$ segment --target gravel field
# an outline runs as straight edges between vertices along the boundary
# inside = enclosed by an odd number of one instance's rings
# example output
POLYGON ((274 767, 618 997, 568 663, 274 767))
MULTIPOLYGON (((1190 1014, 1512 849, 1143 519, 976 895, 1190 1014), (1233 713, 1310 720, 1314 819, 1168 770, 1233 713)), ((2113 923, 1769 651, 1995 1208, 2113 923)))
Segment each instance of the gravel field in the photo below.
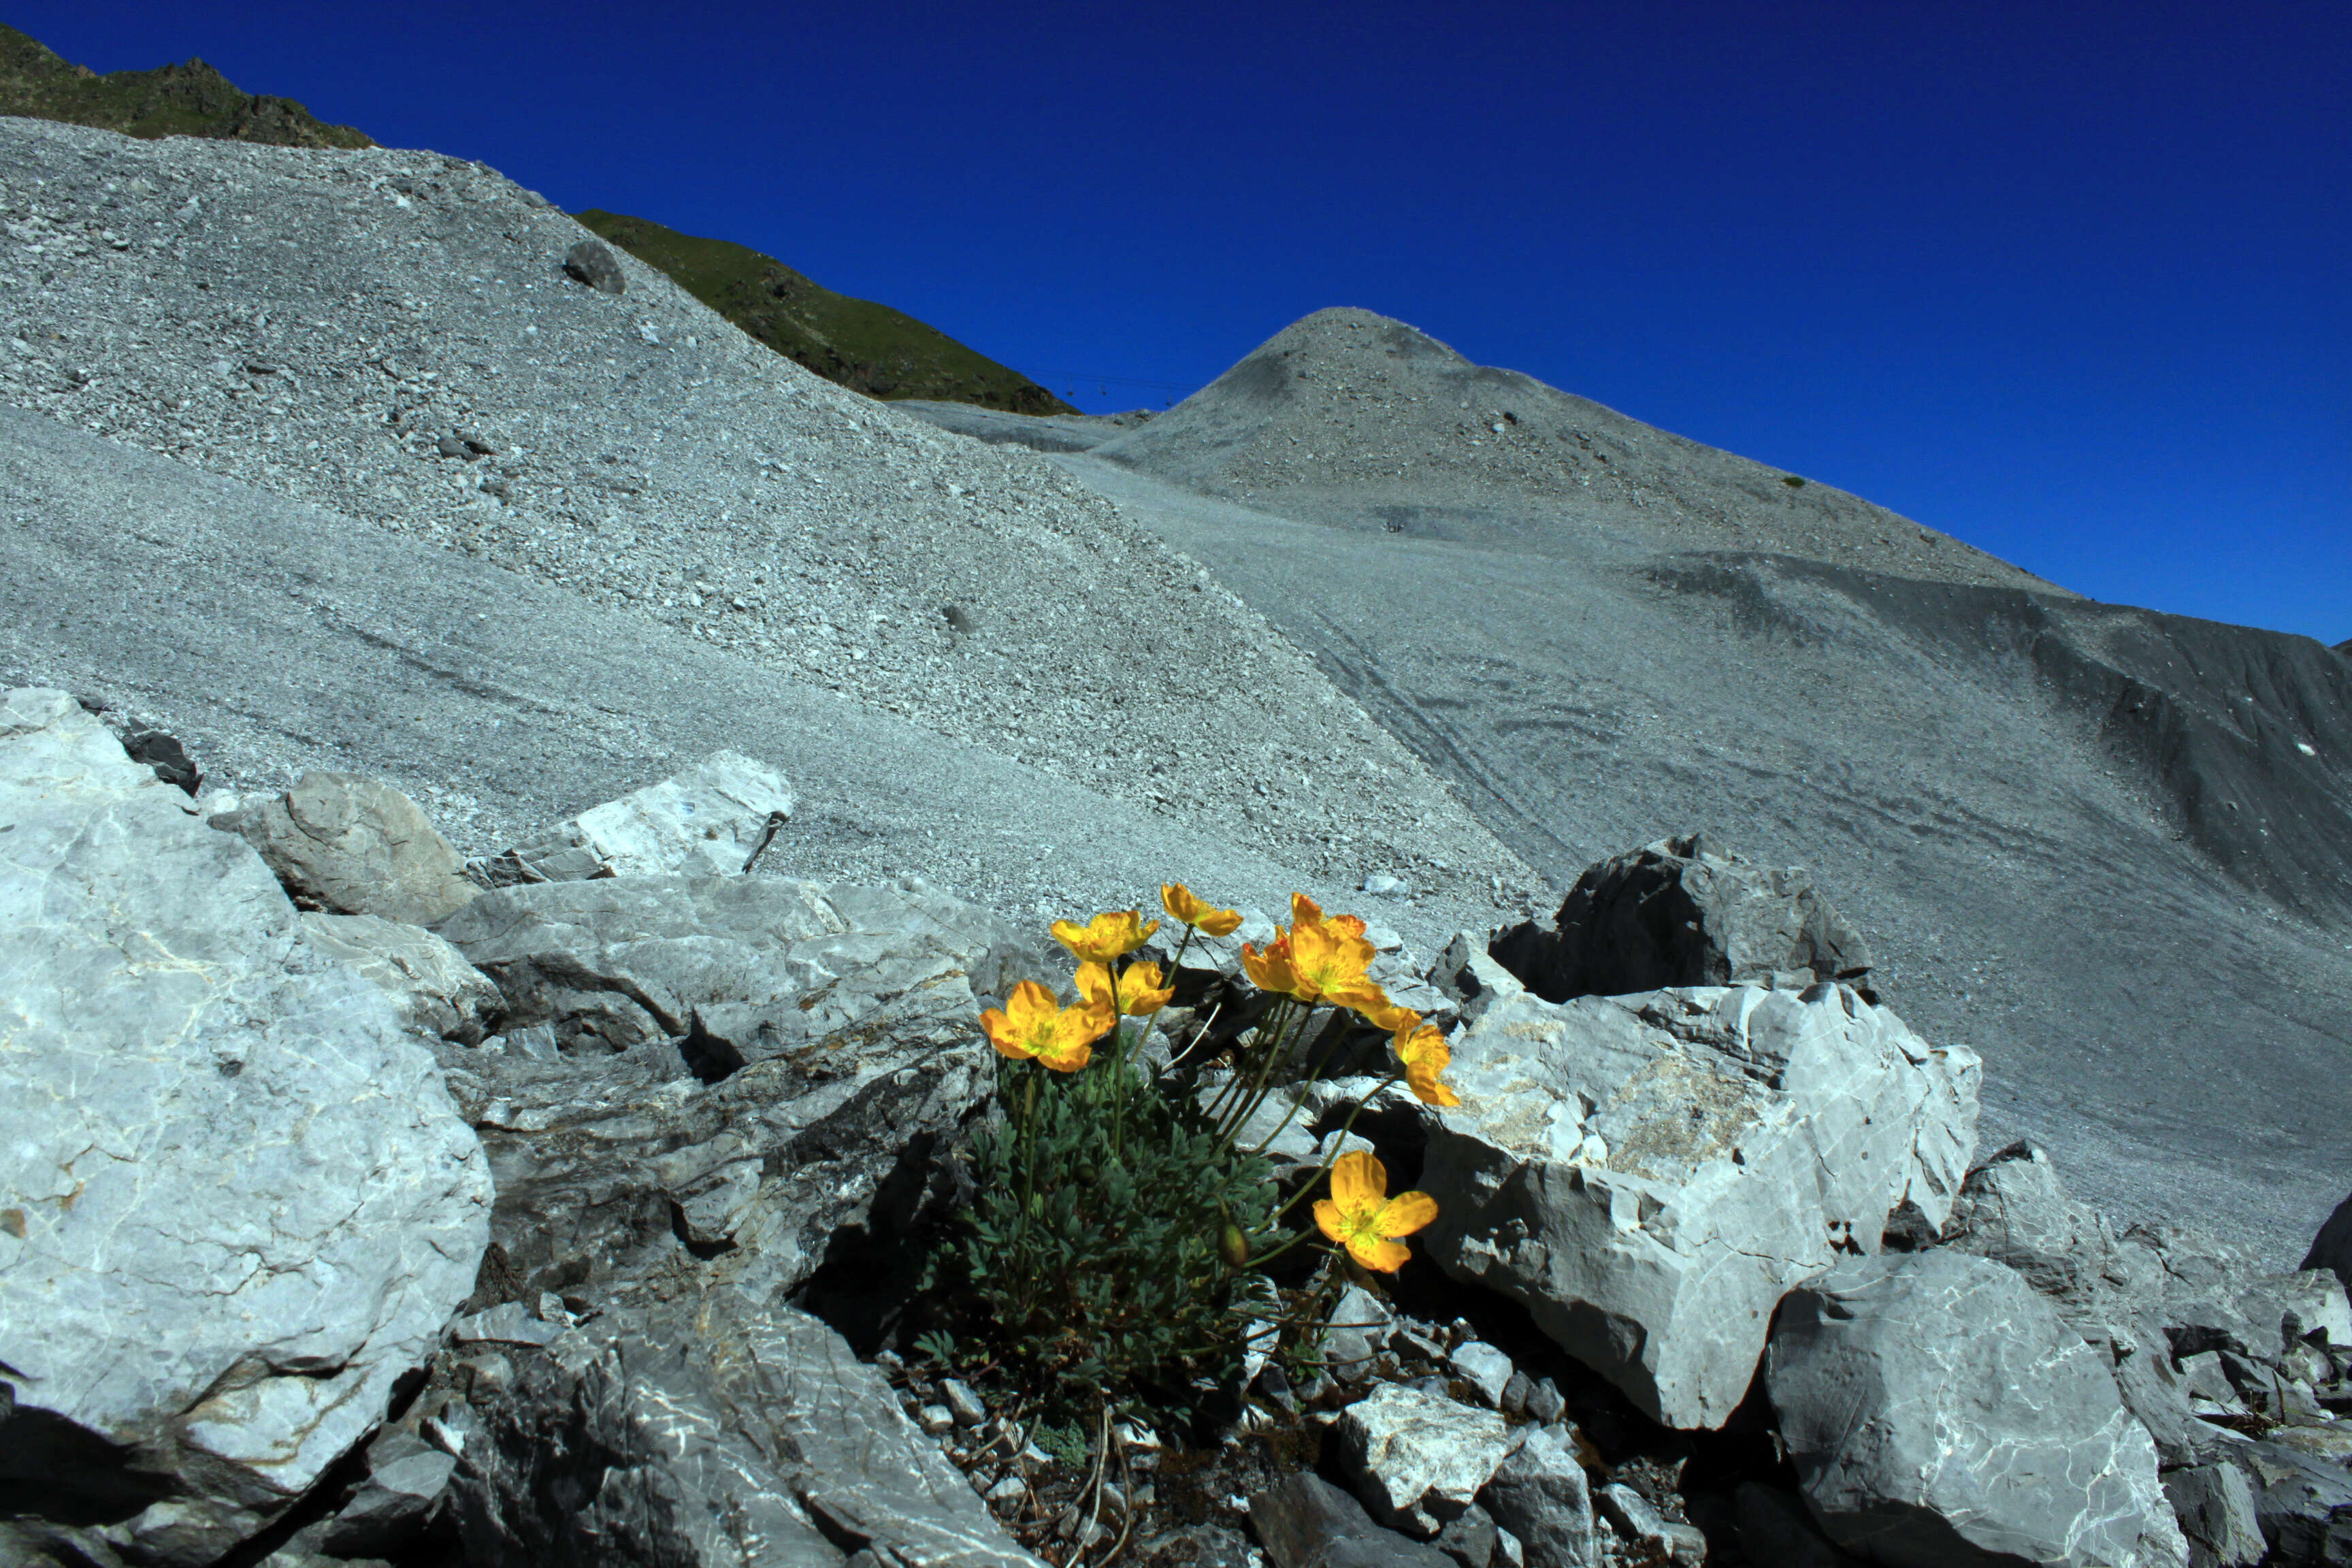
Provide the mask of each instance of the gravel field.
POLYGON ((621 255, 628 289, 615 298, 571 281, 560 263, 585 228, 484 167, 424 152, 296 150, 180 138, 153 142, 44 121, 0 118, 0 401, 509 572, 1004 756, 1335 883, 1386 872, 1447 897, 1517 902, 1532 874, 1452 798, 1444 784, 1208 574, 1034 453, 975 447, 823 381, 751 342, 659 275, 621 255))

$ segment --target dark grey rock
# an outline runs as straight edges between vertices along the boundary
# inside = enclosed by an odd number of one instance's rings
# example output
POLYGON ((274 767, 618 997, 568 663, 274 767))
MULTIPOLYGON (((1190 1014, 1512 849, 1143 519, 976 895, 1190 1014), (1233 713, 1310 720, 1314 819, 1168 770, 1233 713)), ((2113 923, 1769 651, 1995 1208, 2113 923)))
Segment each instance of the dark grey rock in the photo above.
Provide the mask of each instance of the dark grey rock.
POLYGON ((1855 1568, 1855 1561, 1827 1540, 1800 1497, 1751 1481, 1741 1484, 1734 1497, 1734 1523, 1738 1543, 1756 1568, 1855 1568))
POLYGON ((2352 1560, 2352 1473, 2342 1467, 2273 1443, 2257 1441, 2231 1447, 2233 1459, 2244 1468, 2253 1491, 2257 1524, 2271 1552, 2266 1561, 2276 1568, 2335 1568, 2352 1560))
POLYGON ((152 766, 160 781, 179 788, 192 797, 199 794, 203 774, 176 737, 153 730, 136 731, 125 738, 124 748, 132 760, 152 766))
POLYGON ((1433 1543, 1463 1568, 1489 1568, 1497 1550, 1496 1523, 1489 1513, 1475 1503, 1443 1526, 1433 1543))
POLYGON ((320 1545, 327 1553, 339 1558, 383 1557, 407 1546, 423 1535, 436 1510, 442 1504, 457 1459, 404 1429, 394 1428, 371 1442, 366 1454, 368 1479, 321 1535, 320 1545))
POLYGON ((1247 1537, 1239 1532, 1213 1524, 1202 1523, 1181 1528, 1142 1541, 1133 1549, 1137 1559, 1153 1563, 1156 1568, 1253 1568, 1253 1560, 1264 1561, 1247 1537))
POLYGON ((725 1288, 619 1305, 541 1350, 516 1350, 512 1382, 499 1391, 477 1390, 472 1403, 481 1424, 450 1491, 457 1527, 473 1568, 719 1568, 750 1562, 786 1568, 835 1568, 854 1553, 918 1568, 1037 1568, 1037 1561, 1009 1540, 964 1476, 906 1418, 887 1382, 820 1321, 782 1304, 762 1307, 725 1288))
POLYGON ((599 240, 586 239, 574 244, 566 253, 562 268, 572 278, 602 292, 615 296, 623 295, 626 287, 625 276, 612 251, 599 240))
POLYGON ((1693 835, 1664 839, 1588 868, 1558 911, 1550 928, 1524 924, 1499 935, 1491 945, 1493 955, 1538 994, 1555 1002, 1587 994, 1623 994, 1682 986, 1739 984, 1774 984, 1777 975, 1858 982, 1874 964, 1867 947, 1801 868, 1759 868, 1693 835))
POLYGON ((2323 1225, 2300 1267, 2305 1269, 2324 1268, 2335 1273, 2340 1282, 2352 1289, 2352 1197, 2338 1205, 2323 1225))
POLYGON ((1905 1568, 2021 1559, 2068 1568, 2181 1563, 2188 1554, 2157 1479, 2157 1454, 2147 1433, 2124 1407, 2102 1360, 2015 1271, 1986 1259, 1940 1250, 1854 1260, 1790 1294, 1776 1321, 1765 1365, 1769 1394, 1809 1505, 1831 1539, 1846 1551, 1905 1568))
POLYGON ((1595 1560, 1594 1508, 1586 1474, 1566 1440, 1551 1428, 1533 1428, 1477 1495, 1477 1500, 1501 1528, 1518 1539, 1527 1568, 1584 1568, 1595 1560))
POLYGON ((1433 1545, 1412 1540, 1376 1523, 1358 1500, 1311 1472, 1297 1472, 1250 1500, 1250 1521, 1275 1568, 1459 1568, 1456 1560, 1433 1545))
POLYGON ((2261 1560, 2266 1550, 2254 1496, 2244 1470, 2233 1463, 2218 1463, 2175 1470, 2163 1477, 2163 1487, 2190 1550, 2189 1568, 2246 1568, 2261 1560))
POLYGON ((470 458, 473 454, 466 442, 455 436, 445 436, 438 438, 436 447, 439 455, 446 458, 470 458))

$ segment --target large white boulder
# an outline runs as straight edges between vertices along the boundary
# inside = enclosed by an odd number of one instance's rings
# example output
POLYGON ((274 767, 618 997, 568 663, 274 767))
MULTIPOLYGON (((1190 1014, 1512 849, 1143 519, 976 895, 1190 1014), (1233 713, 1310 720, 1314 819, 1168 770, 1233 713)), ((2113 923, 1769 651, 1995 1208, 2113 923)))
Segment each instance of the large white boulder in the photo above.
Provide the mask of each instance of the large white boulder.
POLYGON ((437 1068, 381 990, 315 948, 272 872, 241 837, 211 829, 63 692, 20 689, 0 697, 0 1349, 14 1490, 37 1507, 0 1529, 0 1561, 87 1549, 86 1559, 209 1562, 280 1511, 382 1420, 394 1381, 426 1359, 446 1318, 470 1289, 486 1244, 492 1186, 479 1143, 452 1107, 437 1068))
POLYGON ((1966 1047, 1934 1047, 1846 985, 1822 983, 1803 992, 1701 986, 1550 1004, 1510 986, 1483 998, 1475 1024, 1456 1041, 1447 1078, 1463 1104, 1433 1113, 1421 1186, 1440 1207, 1422 1246, 1443 1270, 1521 1300, 1543 1330, 1660 1421, 1683 1428, 1720 1426, 1747 1394, 1780 1298, 1846 1254, 1876 1252, 1889 1214, 1906 1200, 1939 1225, 1958 1191, 1975 1140, 1980 1062, 1966 1047))

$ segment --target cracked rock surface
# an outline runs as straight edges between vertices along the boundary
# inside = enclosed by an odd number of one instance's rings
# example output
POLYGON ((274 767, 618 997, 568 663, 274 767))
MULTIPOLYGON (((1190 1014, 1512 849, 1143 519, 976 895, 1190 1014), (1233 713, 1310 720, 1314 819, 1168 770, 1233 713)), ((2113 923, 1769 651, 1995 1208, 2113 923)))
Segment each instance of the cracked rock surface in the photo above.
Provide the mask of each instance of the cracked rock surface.
POLYGON ((1777 1323, 1767 1364, 1769 1393, 1811 1509, 1832 1539, 1851 1552, 1903 1568, 2021 1561, 2072 1568, 2170 1568, 2189 1563, 2189 1551, 2158 1480, 2156 1451, 2147 1433, 2124 1407, 2099 1357, 2016 1272, 1984 1259, 1931 1251, 1853 1260, 1793 1294, 1777 1323))
POLYGON ((213 830, 64 692, 17 689, 0 708, 0 1357, 13 1386, 12 1477, 39 1500, 28 1516, 0 1526, 0 1558, 45 1543, 93 1556, 207 1561, 283 1510, 381 1420, 394 1381, 418 1364, 472 1283, 487 1238, 491 1178, 479 1144, 448 1103, 437 1068, 381 990, 318 946, 261 859, 237 837, 213 830))
POLYGON ((1721 1426, 1748 1392, 1775 1305, 1790 1288, 1832 1267, 1843 1250, 1874 1251, 1889 1214, 1907 1200, 1939 1224, 1959 1189, 1975 1141, 1979 1063, 1965 1047, 1934 1047, 1848 986, 1821 983, 1801 993, 1747 986, 1686 988, 1551 1004, 1516 989, 1490 992, 1474 1025, 1454 1042, 1448 1077, 1463 1104, 1427 1113, 1431 1133, 1420 1184, 1440 1205, 1426 1247, 1441 1269, 1523 1301, 1547 1333, 1618 1385, 1652 1417, 1678 1427, 1721 1426))

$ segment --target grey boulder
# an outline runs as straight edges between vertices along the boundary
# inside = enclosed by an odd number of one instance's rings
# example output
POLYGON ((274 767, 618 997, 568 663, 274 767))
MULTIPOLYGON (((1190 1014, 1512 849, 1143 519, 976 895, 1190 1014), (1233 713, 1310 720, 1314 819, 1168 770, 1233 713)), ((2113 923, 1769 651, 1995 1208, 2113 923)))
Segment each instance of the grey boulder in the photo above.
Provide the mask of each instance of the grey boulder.
POLYGON ((522 1294, 584 1286, 600 1292, 689 1253, 748 1289, 789 1289, 816 1270, 840 1231, 870 1225, 875 1198, 887 1188, 920 1205, 940 1175, 948 1145, 992 1093, 994 1054, 979 1030, 974 973, 1006 963, 1002 930, 983 912, 919 890, 828 887, 774 879, 671 877, 546 884, 489 891, 442 930, 503 987, 509 1028, 498 1046, 524 1037, 520 1023, 552 1016, 570 1033, 560 1051, 443 1047, 452 1091, 481 1137, 498 1177, 497 1244, 522 1294), (618 1041, 575 1030, 583 999, 614 998, 635 1011, 633 1031, 618 1041))
POLYGON ((2305 1269, 2325 1268, 2335 1274, 2340 1282, 2352 1289, 2352 1197, 2348 1197, 2331 1213, 2320 1229, 2301 1266, 2305 1269))
POLYGON ((476 868, 481 879, 499 884, 686 872, 740 876, 789 819, 797 804, 793 790, 779 772, 741 753, 721 750, 672 776, 587 811, 476 868))
POLYGON ((609 295, 619 296, 625 292, 626 285, 625 274, 613 252, 599 240, 591 238, 579 241, 570 247, 563 261, 563 270, 575 280, 609 295))
POLYGON ((1524 1568, 1584 1568, 1595 1561, 1594 1512, 1589 1482, 1582 1466, 1559 1434, 1547 1427, 1529 1427, 1520 1446, 1507 1458, 1477 1497, 1496 1523, 1517 1539, 1525 1556, 1524 1568))
POLYGON ((0 1558, 71 1548, 93 1559, 208 1562, 268 1523, 381 1421, 395 1381, 426 1359, 443 1323, 472 1286, 489 1218, 490 1178, 478 1142, 455 1113, 436 1067, 379 989, 314 945, 270 870, 241 838, 214 831, 63 692, 15 689, 0 700, 0 818, 9 828, 0 870, 0 989, 13 1009, 0 1072, 0 1343, 8 1393, 0 1442, 23 1513, 0 1528, 0 1558))
POLYGON ((2139 1241, 2120 1239, 2103 1216, 2070 1197, 2044 1153, 2023 1142, 2003 1148, 1969 1173, 1943 1234, 1947 1247, 1990 1258, 2018 1272, 2106 1362, 2124 1403, 2148 1430, 2166 1466, 2192 1465, 2210 1456, 2210 1444, 2192 1417, 2188 1389, 2176 1373, 2171 1338, 2163 1326, 2161 1258, 2139 1241))
POLYGON ((445 939, 424 928, 370 915, 343 915, 307 912, 300 916, 306 937, 314 947, 342 961, 392 999, 404 1025, 413 1031, 471 1045, 478 1043, 505 1009, 498 987, 445 939))
POLYGON ((2255 1498, 2244 1471, 2234 1464, 2219 1463, 2174 1470, 2164 1477, 2162 1484, 2190 1551, 2190 1568, 2248 1568, 2259 1562, 2268 1548, 2259 1527, 2255 1498))
POLYGON ((1775 1305, 1790 1288, 1830 1268, 1844 1251, 1874 1249, 1890 1213, 1906 1201, 1940 1222, 1958 1190, 1974 1141, 1979 1061, 1965 1047, 1934 1047, 1849 987, 1823 984, 1803 993, 1707 987, 1549 1004, 1524 993, 1498 993, 1454 1046, 1447 1079, 1463 1103, 1424 1113, 1431 1131, 1419 1187, 1438 1201, 1438 1217, 1418 1241, 1444 1273, 1512 1297, 1570 1354, 1609 1377, 1652 1417, 1682 1428, 1720 1426, 1748 1393, 1775 1305))
POLYGON ((2016 1272, 1987 1259, 1937 1251, 1856 1259, 1790 1296, 1774 1328, 1766 1364, 1769 1393, 1809 1505, 1831 1539, 1848 1552, 1901 1568, 2027 1563, 2066 1568, 2157 1568, 2187 1563, 2188 1551, 2160 1486, 2152 1440, 2124 1407, 2099 1357, 2016 1272))
POLYGON ((1406 1537, 1376 1522, 1357 1500, 1309 1470, 1286 1475, 1277 1484, 1250 1500, 1250 1521, 1276 1568, 1456 1568, 1455 1560, 1435 1546, 1406 1537))
POLYGON ((886 1381, 823 1321, 777 1301, 764 1306, 727 1288, 677 1288, 614 1307, 542 1348, 505 1352, 511 1372, 492 1387, 477 1379, 471 1402, 475 1424, 451 1489, 454 1513, 471 1568, 834 1568, 850 1560, 924 1568, 1038 1568, 1038 1562, 1007 1537, 965 1477, 904 1415, 886 1381))
POLYGON ((2244 1469, 2252 1490, 2257 1525, 2270 1550, 2267 1561, 2276 1568, 2330 1568, 2352 1561, 2352 1474, 2344 1468, 2273 1443, 2257 1441, 2233 1446, 2232 1458, 2244 1469))
POLYGON ((1693 835, 1666 838, 1593 865, 1583 873, 1549 925, 1526 924, 1498 935, 1493 954, 1535 993, 1555 1002, 1586 994, 1623 994, 1677 987, 1746 984, 1802 985, 1816 980, 1859 981, 1874 964, 1865 944, 1801 868, 1761 868, 1693 835))
POLYGON ((268 864, 299 908, 349 914, 370 914, 417 925, 430 925, 461 908, 478 889, 464 875, 464 861, 405 795, 382 783, 342 773, 313 770, 281 797, 213 817, 213 826, 243 836, 268 864))
POLYGON ((509 1030, 547 1023, 565 1048, 622 1050, 648 1040, 694 1035, 710 1077, 772 1055, 798 1053, 889 1001, 930 992, 1000 995, 1019 979, 1043 971, 1044 960, 1022 934, 992 915, 930 891, 913 879, 891 889, 830 888, 793 879, 675 874, 545 883, 493 889, 440 926, 437 931, 496 983, 505 999, 509 1030))
POLYGON ((1346 1406, 1336 1427, 1345 1463, 1356 1482, 1359 1496, 1380 1521, 1425 1540, 1465 1510, 1522 1439, 1499 1413, 1477 1409, 1406 1384, 1381 1382, 1364 1398, 1346 1406))

